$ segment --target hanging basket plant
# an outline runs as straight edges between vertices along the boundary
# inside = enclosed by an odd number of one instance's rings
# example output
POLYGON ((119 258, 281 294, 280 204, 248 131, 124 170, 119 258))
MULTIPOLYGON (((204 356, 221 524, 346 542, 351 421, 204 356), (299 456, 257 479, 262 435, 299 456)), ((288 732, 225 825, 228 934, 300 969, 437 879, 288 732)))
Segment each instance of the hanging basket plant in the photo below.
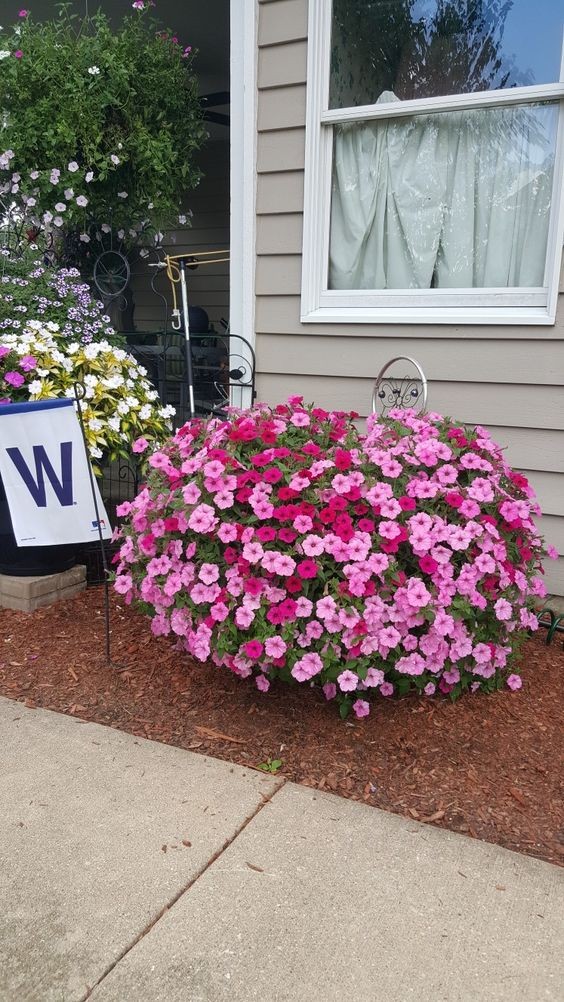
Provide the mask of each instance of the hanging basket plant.
POLYGON ((153 17, 151 0, 135 0, 131 11, 115 29, 101 10, 83 19, 72 13, 72 4, 61 5, 57 18, 35 23, 26 9, 21 10, 16 24, 0 33, 0 109, 4 122, 0 152, 0 197, 6 218, 31 240, 44 231, 65 236, 54 244, 72 243, 75 253, 88 253, 89 245, 111 231, 133 246, 144 239, 151 242, 167 228, 177 224, 184 195, 198 184, 201 175, 194 158, 206 137, 193 62, 195 53, 153 17))

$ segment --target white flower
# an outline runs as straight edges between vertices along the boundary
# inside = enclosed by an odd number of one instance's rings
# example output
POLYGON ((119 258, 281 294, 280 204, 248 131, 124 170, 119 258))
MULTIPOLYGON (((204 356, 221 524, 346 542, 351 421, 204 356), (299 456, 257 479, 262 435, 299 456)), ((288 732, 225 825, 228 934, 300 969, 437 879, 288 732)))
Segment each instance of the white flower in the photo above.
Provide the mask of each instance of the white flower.
POLYGON ((126 199, 128 197, 128 193, 126 191, 122 191, 117 193, 117 196, 122 199, 126 199))
POLYGON ((28 390, 31 395, 36 395, 40 393, 42 388, 42 383, 40 379, 36 379, 28 384, 28 390))
POLYGON ((61 216, 55 216, 53 220, 53 222, 56 227, 60 227, 63 226, 64 221, 61 216))
POLYGON ((185 225, 187 221, 187 216, 184 214, 182 214, 178 216, 178 220, 179 224, 184 225, 185 225))
POLYGON ((139 418, 142 420, 148 420, 151 416, 152 412, 152 408, 150 404, 144 404, 139 411, 139 418))
POLYGON ((100 74, 100 70, 98 66, 96 64, 88 68, 88 73, 91 75, 98 75, 100 74))
POLYGON ((36 204, 36 199, 32 197, 31 197, 27 199, 27 203, 28 207, 34 207, 36 204))
POLYGON ((79 165, 76 161, 72 161, 68 163, 67 168, 69 172, 73 173, 79 170, 79 165))
POLYGON ((94 176, 93 171, 92 172, 91 170, 86 173, 85 177, 85 181, 86 183, 90 183, 92 181, 94 176))
POLYGON ((72 355, 79 351, 80 347, 80 346, 77 342, 73 342, 69 344, 68 344, 66 348, 68 354, 72 355))
POLYGON ((86 233, 81 233, 79 238, 81 242, 88 243, 90 242, 90 236, 86 233))
POLYGON ((66 188, 64 192, 64 196, 67 201, 70 201, 74 196, 74 190, 71 188, 66 188))
POLYGON ((118 414, 120 414, 124 416, 128 414, 130 409, 128 405, 125 401, 120 401, 117 406, 117 410, 118 414))
POLYGON ((101 229, 103 233, 107 233, 111 232, 111 228, 109 224, 105 223, 101 224, 101 229))
POLYGON ((0 60, 2 60, 10 56, 10 50, 0 50, 0 60))
POLYGON ((47 369, 41 368, 37 368, 36 371, 37 375, 41 377, 41 378, 45 378, 49 376, 49 370, 47 369))
POLYGON ((44 223, 48 223, 52 221, 53 217, 52 213, 48 211, 46 211, 43 215, 43 221, 44 223))
POLYGON ((39 171, 37 170, 32 170, 29 175, 32 180, 36 180, 39 176, 39 171))
POLYGON ((76 204, 81 207, 86 207, 88 204, 88 199, 83 195, 79 195, 76 199, 76 204))
POLYGON ((57 204, 56 202, 55 208, 56 212, 60 213, 66 211, 66 204, 62 202, 58 202, 57 204))
POLYGON ((108 417, 107 422, 108 426, 114 431, 119 432, 121 427, 121 423, 119 417, 113 416, 109 418, 108 417))
POLYGON ((90 454, 93 458, 102 458, 103 452, 102 454, 102 450, 97 447, 89 446, 89 450, 90 454))
POLYGON ((96 358, 98 354, 97 345, 93 344, 88 344, 84 349, 84 355, 86 359, 93 360, 96 358))
POLYGON ((102 430, 103 426, 103 422, 98 418, 93 417, 88 420, 88 424, 89 428, 93 431, 98 431, 102 430))
POLYGON ((117 155, 113 154, 110 157, 111 162, 116 166, 120 164, 120 159, 117 155))

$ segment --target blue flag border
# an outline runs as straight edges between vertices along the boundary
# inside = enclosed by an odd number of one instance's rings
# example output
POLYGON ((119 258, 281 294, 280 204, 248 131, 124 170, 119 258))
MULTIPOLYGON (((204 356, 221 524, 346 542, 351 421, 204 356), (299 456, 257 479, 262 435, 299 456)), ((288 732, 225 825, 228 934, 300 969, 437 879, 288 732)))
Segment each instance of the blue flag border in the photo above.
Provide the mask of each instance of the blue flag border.
POLYGON ((74 397, 72 398, 52 398, 41 400, 23 402, 0 405, 0 416, 10 414, 22 413, 39 410, 46 410, 68 406, 74 406, 74 397))

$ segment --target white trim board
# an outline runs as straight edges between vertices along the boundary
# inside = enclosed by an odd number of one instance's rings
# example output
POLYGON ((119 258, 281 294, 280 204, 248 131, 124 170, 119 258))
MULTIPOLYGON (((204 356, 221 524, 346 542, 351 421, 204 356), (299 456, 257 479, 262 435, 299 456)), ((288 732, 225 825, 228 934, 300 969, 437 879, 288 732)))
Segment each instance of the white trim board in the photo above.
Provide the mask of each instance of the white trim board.
MULTIPOLYGON (((231 98, 230 121, 230 330, 248 340, 254 348, 255 342, 255 286, 257 98, 258 30, 258 6, 255 0, 230 0, 230 80, 231 98)), ((249 390, 236 391, 242 399, 232 399, 235 406, 249 406, 251 402, 249 390)))

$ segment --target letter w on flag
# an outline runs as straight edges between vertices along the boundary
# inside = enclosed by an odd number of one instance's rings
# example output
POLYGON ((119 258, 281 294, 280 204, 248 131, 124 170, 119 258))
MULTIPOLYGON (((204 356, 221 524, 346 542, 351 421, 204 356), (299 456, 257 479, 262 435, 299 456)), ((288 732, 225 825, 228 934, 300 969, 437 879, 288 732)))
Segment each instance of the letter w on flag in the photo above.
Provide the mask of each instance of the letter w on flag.
POLYGON ((66 507, 73 505, 72 457, 72 441, 60 442, 60 461, 61 475, 60 480, 57 475, 43 445, 33 445, 33 454, 35 465, 35 476, 30 470, 19 448, 8 448, 6 451, 24 482, 37 506, 41 508, 47 507, 46 486, 45 477, 46 475, 61 506, 66 507))

